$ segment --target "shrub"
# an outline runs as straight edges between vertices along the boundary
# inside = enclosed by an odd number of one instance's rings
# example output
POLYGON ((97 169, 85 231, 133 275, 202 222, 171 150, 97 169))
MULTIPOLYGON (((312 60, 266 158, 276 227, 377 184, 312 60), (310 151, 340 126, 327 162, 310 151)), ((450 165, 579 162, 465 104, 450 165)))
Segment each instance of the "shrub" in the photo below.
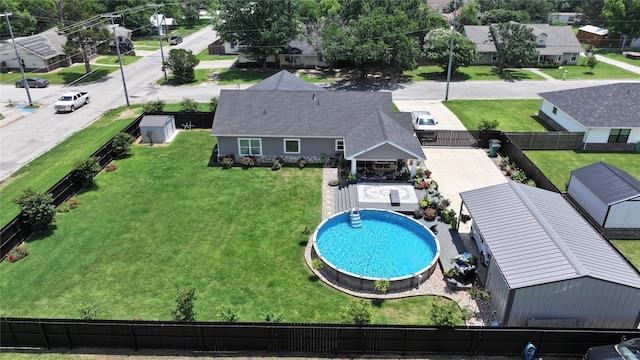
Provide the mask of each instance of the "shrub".
POLYGON ((218 102, 218 97, 212 97, 209 102, 210 111, 215 114, 216 110, 217 110, 218 102))
POLYGON ((356 325, 368 324, 371 322, 372 312, 371 305, 370 301, 363 299, 354 299, 350 301, 348 306, 344 308, 344 310, 341 314, 344 323, 349 324, 358 324, 356 325))
POLYGON ((526 184, 533 187, 536 187, 537 185, 535 181, 531 179, 527 180, 526 184))
POLYGON ((27 218, 27 222, 36 230, 44 229, 45 228, 54 221, 56 211, 53 202, 52 194, 46 194, 28 189, 23 192, 21 196, 14 200, 14 201, 20 208, 23 215, 27 218))
POLYGON ((282 164, 280 159, 278 158, 274 158, 272 161, 271 170, 276 171, 281 169, 282 168, 282 164))
POLYGON ((143 106, 143 113, 148 113, 159 112, 163 111, 163 109, 166 103, 162 100, 158 99, 147 102, 143 106))
POLYGON ((241 160, 241 165, 246 168, 249 168, 254 166, 255 165, 255 161, 253 157, 248 156, 244 156, 241 160))
POLYGON ((319 270, 318 271, 322 270, 324 265, 323 264, 322 260, 319 258, 314 258, 311 263, 311 267, 315 270, 319 270))
POLYGON ((482 119, 478 125, 478 130, 483 131, 489 131, 496 130, 499 125, 499 121, 497 120, 490 120, 482 119))
POLYGON ((298 166, 301 170, 302 169, 304 168, 306 164, 306 160, 303 158, 299 158, 298 161, 298 166))
POLYGON ((381 293, 386 293, 389 289, 390 285, 390 281, 386 279, 379 279, 375 281, 374 284, 376 291, 380 292, 381 293))
POLYGON ((198 103, 194 100, 190 98, 183 98, 183 100, 179 103, 183 112, 197 112, 199 109, 198 103))
POLYGON ((220 162, 220 167, 221 165, 222 169, 228 169, 232 167, 233 165, 233 157, 226 156, 222 158, 222 159, 220 162))
POLYGON ((126 133, 120 133, 115 135, 112 141, 112 148, 117 158, 130 153, 131 146, 136 139, 131 135, 126 133))
POLYGON ((238 315, 236 311, 231 305, 227 304, 219 307, 219 310, 220 316, 223 322, 238 322, 239 320, 238 315))
POLYGON ((489 300, 490 298, 490 293, 483 289, 481 289, 477 287, 473 287, 468 290, 468 291, 471 298, 479 300, 489 300))
POLYGON ((70 211, 80 206, 82 203, 81 201, 74 198, 71 198, 63 204, 62 205, 58 207, 57 211, 60 213, 65 213, 70 211))
POLYGON ((511 179, 517 182, 521 183, 525 183, 527 179, 526 176, 526 175, 523 171, 519 170, 515 170, 511 175, 511 179))
POLYGON ((443 326, 453 326, 462 325, 462 320, 460 316, 460 311, 458 306, 455 302, 451 301, 447 301, 446 303, 442 303, 434 302, 431 307, 431 310, 429 314, 428 322, 430 325, 443 326))
POLYGON ((89 158, 82 160, 76 162, 73 167, 73 174, 76 179, 84 186, 90 186, 94 185, 94 178, 101 170, 98 157, 89 157, 89 158))
POLYGON ((176 302, 176 307, 173 312, 173 320, 178 321, 195 321, 195 314, 193 310, 194 305, 194 301, 196 300, 195 292, 195 288, 190 287, 182 289, 176 284, 177 293, 176 302))

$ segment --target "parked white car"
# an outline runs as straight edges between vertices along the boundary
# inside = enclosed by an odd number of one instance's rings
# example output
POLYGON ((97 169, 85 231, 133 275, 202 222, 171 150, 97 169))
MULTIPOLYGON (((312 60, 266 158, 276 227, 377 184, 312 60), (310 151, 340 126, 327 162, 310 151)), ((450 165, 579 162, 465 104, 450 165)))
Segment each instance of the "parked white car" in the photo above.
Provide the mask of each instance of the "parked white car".
POLYGON ((62 95, 54 105, 56 112, 72 112, 76 109, 90 102, 90 98, 88 92, 70 92, 62 95))
POLYGON ((428 111, 416 111, 411 113, 413 126, 415 130, 420 132, 420 137, 419 135, 421 141, 437 141, 437 136, 438 124, 432 116, 428 111))

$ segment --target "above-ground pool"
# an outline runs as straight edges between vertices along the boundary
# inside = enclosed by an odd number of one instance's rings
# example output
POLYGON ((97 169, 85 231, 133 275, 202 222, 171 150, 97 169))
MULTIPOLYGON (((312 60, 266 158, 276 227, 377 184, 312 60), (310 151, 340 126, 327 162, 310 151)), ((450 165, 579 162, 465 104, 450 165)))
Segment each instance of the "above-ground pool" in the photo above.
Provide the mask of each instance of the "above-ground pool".
POLYGON ((391 282, 389 291, 399 291, 414 287, 429 277, 433 271, 439 255, 439 245, 435 236, 428 228, 412 218, 391 211, 367 209, 358 211, 361 221, 361 226, 352 226, 351 219, 349 211, 337 214, 328 219, 320 225, 313 235, 313 256, 318 257, 323 261, 323 275, 332 282, 341 286, 362 291, 375 291, 374 281, 380 279, 386 279, 391 282))

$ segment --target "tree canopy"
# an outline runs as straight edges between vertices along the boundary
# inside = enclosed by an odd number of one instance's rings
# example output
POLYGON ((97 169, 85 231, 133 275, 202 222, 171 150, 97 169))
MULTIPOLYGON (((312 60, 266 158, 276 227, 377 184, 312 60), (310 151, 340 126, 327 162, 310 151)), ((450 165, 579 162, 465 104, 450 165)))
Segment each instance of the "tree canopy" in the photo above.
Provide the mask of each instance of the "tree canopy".
POLYGON ((264 0, 249 2, 242 0, 228 0, 220 4, 221 10, 219 15, 214 22, 213 27, 224 40, 234 44, 240 44, 246 47, 244 51, 247 56, 263 64, 266 68, 266 61, 268 56, 281 53, 290 41, 296 38, 299 33, 299 23, 296 18, 296 6, 292 0, 264 0))
POLYGON ((191 50, 179 49, 173 48, 175 49, 170 50, 168 59, 164 64, 167 68, 171 69, 174 76, 175 81, 180 84, 189 83, 195 81, 195 68, 200 62, 196 57, 191 50))
MULTIPOLYGON (((430 31, 425 37, 424 56, 431 61, 437 64, 446 73, 448 68, 451 34, 450 30, 443 28, 439 28, 430 31)), ((452 72, 456 72, 459 67, 468 65, 477 58, 477 51, 475 43, 469 39, 463 36, 458 32, 454 32, 454 46, 452 60, 452 72)))
POLYGON ((622 35, 626 35, 628 42, 635 38, 640 37, 640 0, 604 0, 601 14, 610 33, 622 35))
POLYGON ((489 27, 491 38, 495 45, 497 51, 498 61, 498 71, 501 75, 505 65, 512 66, 516 66, 529 63, 535 60, 538 56, 538 52, 535 47, 535 43, 532 39, 532 33, 533 29, 521 24, 512 22, 490 25, 489 27))

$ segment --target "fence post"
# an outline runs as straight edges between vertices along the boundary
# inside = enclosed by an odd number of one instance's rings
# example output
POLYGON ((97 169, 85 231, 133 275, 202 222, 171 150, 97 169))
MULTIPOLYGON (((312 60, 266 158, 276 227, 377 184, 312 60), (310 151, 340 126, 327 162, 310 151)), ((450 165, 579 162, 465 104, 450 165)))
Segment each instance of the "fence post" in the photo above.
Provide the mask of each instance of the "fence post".
POLYGON ((138 352, 137 351, 137 343, 136 343, 134 334, 133 329, 133 324, 128 324, 128 326, 130 334, 131 339, 133 346, 134 351, 138 352))
POLYGON ((44 341, 44 342, 46 345, 47 350, 51 349, 50 348, 46 334, 44 330, 43 325, 41 321, 38 321, 40 331, 43 337, 44 341))

